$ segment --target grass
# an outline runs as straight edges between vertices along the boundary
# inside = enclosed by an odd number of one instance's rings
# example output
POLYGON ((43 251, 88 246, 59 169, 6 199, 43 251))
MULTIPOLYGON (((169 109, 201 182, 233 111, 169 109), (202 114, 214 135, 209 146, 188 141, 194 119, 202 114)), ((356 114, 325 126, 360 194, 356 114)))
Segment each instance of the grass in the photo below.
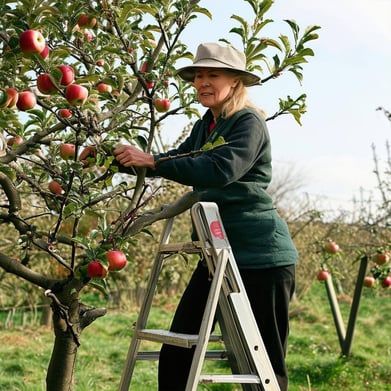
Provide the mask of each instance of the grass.
MULTIPOLYGON (((315 283, 305 298, 299 302, 292 305, 294 316, 291 321, 291 335, 289 341, 287 362, 290 374, 290 391, 325 391, 333 390, 356 391, 368 390, 385 391, 391 388, 391 356, 390 339, 391 305, 389 293, 380 293, 370 289, 364 289, 350 357, 341 357, 338 339, 324 288, 321 283, 315 283)), ((85 330, 82 336, 82 344, 79 349, 75 374, 75 391, 117 391, 132 331, 132 326, 137 316, 136 311, 130 314, 116 312, 111 310, 104 318, 100 318, 85 330)), ((15 328, 11 329, 0 329, 0 390, 27 391, 38 391, 45 390, 45 377, 54 337, 51 330, 38 327, 15 328)), ((157 363, 152 361, 137 361, 130 389, 134 391, 156 390, 157 363)), ((172 312, 172 302, 161 301, 151 314, 152 327, 166 327, 169 323, 172 312)), ((226 372, 228 368, 226 362, 207 362, 205 371, 209 373, 226 372)), ((200 385, 199 390, 235 391, 238 385, 200 385)), ((347 322, 350 305, 346 300, 340 303, 343 316, 347 322)), ((151 343, 142 342, 142 349, 154 349, 159 347, 151 343)))

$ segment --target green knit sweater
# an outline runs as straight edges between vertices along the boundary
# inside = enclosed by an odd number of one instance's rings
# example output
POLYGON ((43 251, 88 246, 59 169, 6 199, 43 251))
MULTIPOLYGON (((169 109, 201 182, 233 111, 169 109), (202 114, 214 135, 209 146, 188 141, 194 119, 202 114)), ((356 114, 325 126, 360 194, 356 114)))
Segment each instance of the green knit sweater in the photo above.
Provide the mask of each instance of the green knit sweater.
POLYGON ((202 119, 197 121, 187 139, 176 149, 155 156, 156 170, 148 170, 148 175, 159 176, 190 186, 200 193, 200 200, 214 202, 218 205, 222 220, 238 266, 242 268, 267 268, 295 264, 297 260, 297 252, 289 234, 286 223, 282 220, 273 206, 271 198, 266 190, 271 180, 271 152, 270 139, 265 121, 255 110, 244 109, 227 119, 219 118, 212 134, 208 129, 213 114, 208 110, 202 119), (199 150, 206 142, 216 140, 218 136, 222 136, 226 144, 205 152, 193 155, 186 155, 190 152, 199 150), (162 157, 173 156, 183 154, 187 156, 160 161, 162 157))

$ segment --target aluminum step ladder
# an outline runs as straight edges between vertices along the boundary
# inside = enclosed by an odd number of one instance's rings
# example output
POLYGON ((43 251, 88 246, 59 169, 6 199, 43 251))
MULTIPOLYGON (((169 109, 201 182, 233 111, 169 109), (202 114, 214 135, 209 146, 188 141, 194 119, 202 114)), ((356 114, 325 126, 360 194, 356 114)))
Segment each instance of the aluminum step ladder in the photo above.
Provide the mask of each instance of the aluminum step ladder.
POLYGON ((168 243, 175 218, 168 219, 162 234, 159 249, 150 276, 145 296, 130 344, 120 384, 119 391, 129 391, 133 372, 137 360, 158 360, 158 352, 139 352, 140 342, 145 340, 174 345, 186 348, 196 347, 185 391, 196 391, 199 383, 234 383, 241 384, 244 391, 281 391, 279 386, 254 317, 216 204, 208 202, 198 202, 191 208, 191 217, 199 240, 188 243, 168 243), (198 253, 205 259, 210 272, 213 277, 200 329, 198 335, 181 334, 164 330, 146 329, 147 323, 160 272, 167 256, 180 253, 198 253), (227 358, 233 374, 203 374, 202 369, 205 359, 227 358), (217 317, 226 351, 208 350, 208 343, 221 337, 211 334, 215 316, 217 317))

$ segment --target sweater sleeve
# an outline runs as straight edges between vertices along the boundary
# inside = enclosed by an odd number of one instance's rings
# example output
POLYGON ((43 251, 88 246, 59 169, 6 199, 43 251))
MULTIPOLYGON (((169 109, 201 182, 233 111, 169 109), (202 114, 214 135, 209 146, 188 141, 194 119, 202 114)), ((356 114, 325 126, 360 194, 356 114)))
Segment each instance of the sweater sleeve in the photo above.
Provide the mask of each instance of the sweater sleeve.
MULTIPOLYGON (((204 188, 221 188, 243 177, 251 168, 257 160, 262 159, 263 146, 270 143, 266 127, 264 121, 252 112, 248 111, 237 118, 231 128, 230 133, 224 136, 225 144, 209 151, 204 152, 194 156, 187 156, 158 162, 154 175, 163 177, 180 183, 186 185, 204 188)), ((172 155, 172 151, 168 154, 172 155)))

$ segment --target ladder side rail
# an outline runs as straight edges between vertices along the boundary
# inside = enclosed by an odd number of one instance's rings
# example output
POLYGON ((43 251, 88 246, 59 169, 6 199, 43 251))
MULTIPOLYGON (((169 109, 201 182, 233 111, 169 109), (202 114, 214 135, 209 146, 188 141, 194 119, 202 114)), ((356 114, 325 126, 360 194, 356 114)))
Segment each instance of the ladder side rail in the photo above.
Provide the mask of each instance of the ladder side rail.
POLYGON ((239 288, 235 291, 231 292, 229 296, 230 305, 238 322, 245 323, 247 327, 243 327, 241 330, 243 334, 242 340, 252 357, 257 371, 260 376, 265 391, 280 391, 279 385, 273 369, 265 346, 254 316, 251 307, 243 282, 241 278, 239 269, 232 253, 228 260, 227 271, 228 280, 234 281, 232 285, 239 288))
POLYGON ((201 373, 202 367, 214 321, 219 298, 219 293, 223 279, 228 259, 227 253, 223 250, 219 257, 216 269, 214 273, 201 325, 200 327, 198 343, 195 350, 189 375, 185 391, 196 391, 201 373))
MULTIPOLYGON (((147 323, 158 280, 164 261, 164 254, 162 254, 158 251, 157 255, 156 255, 148 282, 146 292, 141 306, 140 311, 128 351, 119 387, 119 391, 128 391, 130 386, 132 376, 137 359, 137 355, 141 342, 137 334, 138 330, 144 329, 147 323)), ((175 217, 166 220, 165 225, 160 240, 160 245, 168 243, 171 233, 175 217)))

